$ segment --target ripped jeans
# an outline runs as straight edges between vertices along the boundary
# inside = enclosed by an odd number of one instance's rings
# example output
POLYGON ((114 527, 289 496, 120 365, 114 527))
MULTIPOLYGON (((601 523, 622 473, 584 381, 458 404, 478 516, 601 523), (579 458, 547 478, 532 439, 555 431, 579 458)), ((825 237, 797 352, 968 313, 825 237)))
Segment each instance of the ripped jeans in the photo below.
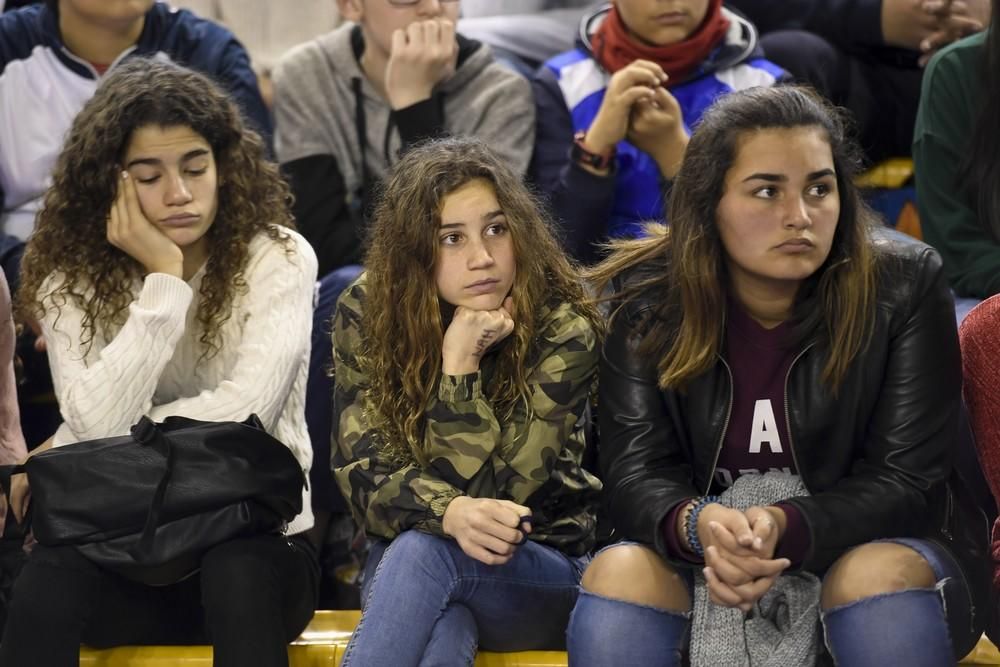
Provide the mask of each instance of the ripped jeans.
MULTIPOLYGON (((928 540, 900 538, 886 541, 905 545, 919 552, 932 568, 938 583, 933 589, 914 589, 865 599, 825 611, 821 616, 827 647, 838 666, 845 667, 904 665, 911 667, 942 667, 955 664, 975 643, 984 624, 978 620, 973 624, 973 596, 958 564, 944 548, 928 540)), ((570 665, 601 667, 633 664, 654 667, 679 667, 689 634, 689 615, 611 599, 583 591, 573 611, 567 635, 570 665)), ((988 614, 988 609, 980 609, 979 614, 988 614)))
MULTIPOLYGON (((856 667, 891 665, 906 665, 914 667, 954 665, 970 648, 967 636, 972 630, 973 598, 960 567, 944 548, 930 541, 912 538, 896 538, 884 541, 908 546, 918 552, 932 568, 937 584, 933 589, 912 589, 863 599, 853 603, 826 610, 821 616, 824 628, 827 647, 837 665, 856 667)), ((985 608, 978 613, 989 613, 985 608)))

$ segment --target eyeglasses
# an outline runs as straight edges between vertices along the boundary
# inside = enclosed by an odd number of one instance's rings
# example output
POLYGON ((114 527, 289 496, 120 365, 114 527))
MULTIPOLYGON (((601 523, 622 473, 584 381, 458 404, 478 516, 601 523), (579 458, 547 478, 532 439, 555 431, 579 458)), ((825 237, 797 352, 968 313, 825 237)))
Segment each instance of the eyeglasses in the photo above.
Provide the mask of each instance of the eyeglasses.
MULTIPOLYGON (((411 6, 419 4, 423 0, 388 0, 389 4, 396 6, 411 6)), ((457 2, 460 0, 438 0, 439 2, 446 3, 457 2)))

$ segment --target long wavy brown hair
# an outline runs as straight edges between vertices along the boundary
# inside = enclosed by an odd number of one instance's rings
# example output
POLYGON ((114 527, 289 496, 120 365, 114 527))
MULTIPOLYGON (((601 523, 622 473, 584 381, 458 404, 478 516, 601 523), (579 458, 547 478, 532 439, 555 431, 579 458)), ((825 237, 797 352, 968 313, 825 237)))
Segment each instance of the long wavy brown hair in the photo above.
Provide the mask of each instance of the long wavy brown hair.
POLYGON ((711 368, 723 344, 729 282, 724 250, 717 226, 717 209, 724 192, 726 174, 735 161, 741 137, 756 131, 777 128, 817 127, 824 133, 831 148, 841 207, 830 255, 821 267, 804 281, 797 294, 791 319, 800 338, 819 331, 830 347, 822 378, 835 393, 853 360, 862 349, 872 325, 875 295, 876 265, 870 232, 878 220, 861 199, 853 180, 861 164, 860 154, 847 132, 848 125, 839 112, 807 87, 780 86, 730 93, 719 99, 703 116, 688 145, 681 168, 672 185, 668 214, 669 226, 650 224, 645 238, 612 242, 608 258, 587 273, 600 292, 626 271, 634 274, 617 296, 619 308, 640 295, 655 294, 656 304, 645 317, 641 350, 657 361, 660 388, 683 389, 687 382, 711 368))
POLYGON ((217 354, 221 326, 230 316, 234 297, 246 291, 244 276, 251 240, 261 232, 290 248, 290 240, 279 228, 294 226, 289 209, 290 191, 275 165, 266 158, 261 137, 245 125, 238 108, 221 89, 205 76, 170 63, 137 58, 116 67, 76 117, 54 171, 53 178, 26 249, 16 307, 19 319, 39 318, 45 307, 72 303, 84 312, 82 342, 89 350, 97 335, 109 341, 123 324, 144 269, 136 260, 107 241, 107 220, 116 195, 124 157, 134 132, 145 126, 186 127, 201 135, 212 148, 219 178, 217 215, 206 234, 210 250, 196 308, 204 357, 217 354), (50 285, 44 281, 59 276, 50 285))
POLYGON ((496 369, 485 391, 500 416, 508 419, 518 402, 527 406, 530 397, 525 375, 534 364, 542 310, 568 301, 588 321, 599 336, 603 330, 603 319, 588 298, 577 267, 567 258, 537 200, 516 176, 483 144, 471 139, 441 139, 411 149, 392 169, 378 194, 365 260, 368 285, 362 318, 364 370, 371 383, 367 393, 366 418, 379 437, 378 447, 392 460, 427 464, 423 449, 424 412, 440 381, 445 304, 439 300, 434 274, 438 253, 439 224, 444 198, 475 178, 490 182, 508 224, 514 247, 516 274, 512 288, 514 331, 497 351, 496 369))

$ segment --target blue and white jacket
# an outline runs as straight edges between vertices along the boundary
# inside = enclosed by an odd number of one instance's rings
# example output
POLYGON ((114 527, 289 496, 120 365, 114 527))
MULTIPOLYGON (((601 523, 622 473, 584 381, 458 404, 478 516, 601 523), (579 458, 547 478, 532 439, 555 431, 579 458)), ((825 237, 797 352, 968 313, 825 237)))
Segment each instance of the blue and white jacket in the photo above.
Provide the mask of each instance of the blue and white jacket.
MULTIPOLYGON (((102 78, 92 65, 70 53, 61 40, 57 16, 43 3, 0 15, 0 231, 24 239, 33 230, 35 215, 41 206, 41 198, 51 181, 51 173, 74 118, 94 93, 102 78)), ((270 144, 271 123, 245 49, 227 29, 184 10, 175 10, 164 3, 156 2, 147 14, 143 30, 137 44, 121 54, 108 70, 132 55, 166 59, 209 75, 230 91, 254 128, 261 132, 270 144)))
MULTIPOLYGON (((589 40, 609 10, 605 7, 582 19, 577 48, 549 59, 535 74, 533 85, 536 107, 536 142, 530 173, 538 189, 548 197, 555 215, 563 227, 565 245, 574 256, 583 261, 596 259, 594 244, 610 237, 639 235, 643 221, 664 221, 666 185, 653 158, 626 141, 618 143, 615 166, 610 176, 603 177, 590 174, 569 158, 574 132, 589 128, 601 105, 610 76, 593 57, 589 40)), ((724 41, 686 81, 669 88, 682 109, 686 131, 690 132, 708 106, 718 97, 732 91, 758 86, 769 86, 788 77, 784 70, 762 57, 755 27, 740 15, 723 8, 731 24, 724 41)))

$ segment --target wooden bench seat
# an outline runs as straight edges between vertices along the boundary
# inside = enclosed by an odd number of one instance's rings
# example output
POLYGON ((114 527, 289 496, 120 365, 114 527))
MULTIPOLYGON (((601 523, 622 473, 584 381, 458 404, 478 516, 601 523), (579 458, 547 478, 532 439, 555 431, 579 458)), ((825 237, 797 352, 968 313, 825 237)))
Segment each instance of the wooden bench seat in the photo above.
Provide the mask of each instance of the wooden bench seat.
MULTIPOLYGON (((352 632, 360 617, 360 611, 330 611, 322 610, 317 612, 313 620, 299 638, 289 646, 290 667, 336 667, 341 659, 352 632)), ((207 646, 127 646, 100 650, 85 648, 81 649, 81 667, 211 667, 212 649, 207 646)), ((558 651, 527 651, 512 653, 500 653, 482 652, 477 656, 476 667, 566 667, 566 653, 558 651)), ((985 636, 960 665, 1000 665, 1000 652, 985 636)))

